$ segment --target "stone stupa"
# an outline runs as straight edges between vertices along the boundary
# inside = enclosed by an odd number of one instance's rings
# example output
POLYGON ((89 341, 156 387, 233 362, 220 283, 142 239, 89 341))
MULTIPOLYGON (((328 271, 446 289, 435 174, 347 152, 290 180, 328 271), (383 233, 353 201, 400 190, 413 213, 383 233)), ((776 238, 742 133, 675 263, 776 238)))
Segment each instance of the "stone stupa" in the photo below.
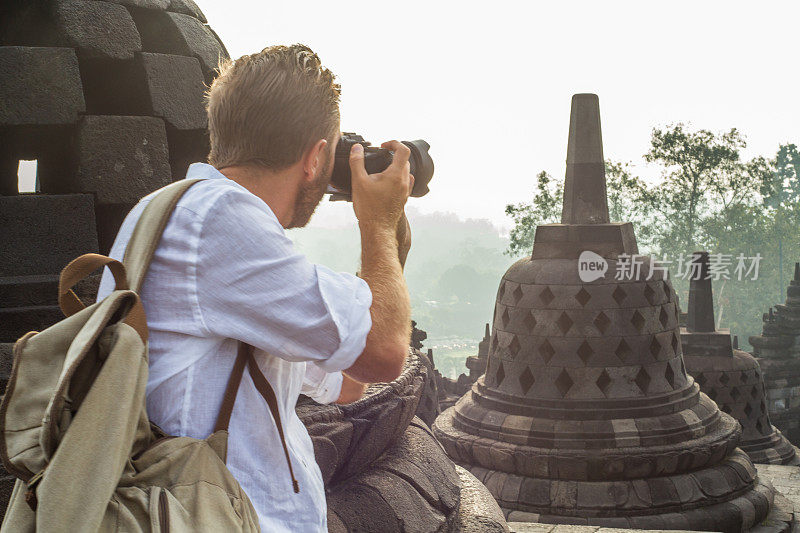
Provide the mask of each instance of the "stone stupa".
POLYGON ((578 94, 572 102, 562 223, 538 226, 531 257, 520 260, 507 271, 499 287, 486 373, 465 396, 436 419, 433 430, 449 455, 486 484, 510 520, 520 520, 649 529, 743 531, 762 521, 771 508, 775 492, 769 482, 760 480, 749 457, 737 447, 742 434, 738 422, 721 412, 684 370, 673 289, 660 270, 648 280, 650 260, 642 257, 640 270, 618 280, 614 274, 625 258, 638 252, 632 224, 609 222, 597 95, 578 94), (578 274, 580 256, 587 273, 600 277, 585 283, 578 274))
POLYGON ((800 464, 795 447, 771 424, 766 401, 764 382, 759 364, 753 356, 739 349, 731 340, 729 329, 716 329, 713 303, 712 282, 709 276, 709 252, 696 252, 693 256, 693 276, 690 282, 689 302, 686 327, 681 329, 681 341, 685 364, 688 372, 700 386, 702 391, 715 401, 722 411, 734 417, 742 425, 742 438, 738 446, 748 454, 754 463, 771 464, 800 464))
POLYGON ((485 373, 488 358, 489 348, 491 340, 490 325, 487 323, 485 327, 485 332, 483 340, 478 343, 478 356, 468 356, 466 360, 466 367, 469 369, 470 373, 468 377, 470 381, 474 383, 479 377, 485 373))
POLYGON ((763 326, 762 335, 752 336, 748 339, 754 350, 753 355, 757 358, 763 371, 767 394, 769 415, 774 425, 795 445, 800 444, 800 263, 795 263, 794 278, 787 288, 786 303, 777 305, 763 316, 763 326))

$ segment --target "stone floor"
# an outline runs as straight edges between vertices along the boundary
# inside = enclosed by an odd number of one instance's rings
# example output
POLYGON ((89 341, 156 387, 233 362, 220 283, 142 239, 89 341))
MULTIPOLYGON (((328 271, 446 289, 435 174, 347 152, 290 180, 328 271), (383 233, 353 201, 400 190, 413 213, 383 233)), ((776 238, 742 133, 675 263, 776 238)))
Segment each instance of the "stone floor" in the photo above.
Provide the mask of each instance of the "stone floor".
MULTIPOLYGON (((749 533, 800 533, 800 516, 795 517, 795 509, 800 510, 800 466, 768 465, 756 465, 760 477, 770 481, 780 494, 776 494, 775 501, 772 511, 763 524, 756 528, 751 529, 749 533)), ((629 531, 644 531, 588 526, 545 524, 513 521, 516 513, 511 513, 508 524, 512 533, 621 533, 629 531)))

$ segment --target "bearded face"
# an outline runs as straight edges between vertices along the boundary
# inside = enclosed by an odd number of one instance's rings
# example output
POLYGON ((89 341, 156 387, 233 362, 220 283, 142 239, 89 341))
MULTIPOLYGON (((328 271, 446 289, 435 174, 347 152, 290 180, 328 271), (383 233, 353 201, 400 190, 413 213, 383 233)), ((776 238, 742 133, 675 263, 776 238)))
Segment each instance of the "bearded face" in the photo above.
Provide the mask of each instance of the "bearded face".
POLYGON ((286 229, 293 228, 303 227, 307 225, 325 193, 331 178, 333 167, 335 143, 329 143, 329 150, 325 152, 325 162, 313 181, 303 183, 300 188, 295 205, 293 216, 290 223, 286 229))

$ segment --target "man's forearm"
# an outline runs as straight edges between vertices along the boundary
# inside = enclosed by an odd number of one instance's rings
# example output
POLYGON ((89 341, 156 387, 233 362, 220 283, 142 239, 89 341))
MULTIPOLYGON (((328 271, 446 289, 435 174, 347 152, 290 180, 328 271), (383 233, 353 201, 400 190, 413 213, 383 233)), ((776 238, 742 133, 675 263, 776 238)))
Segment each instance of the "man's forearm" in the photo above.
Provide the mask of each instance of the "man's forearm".
POLYGON ((398 255, 398 246, 396 233, 388 229, 369 227, 361 227, 362 247, 362 261, 361 276, 368 284, 372 292, 373 301, 370 309, 373 325, 367 337, 367 351, 378 350, 389 350, 394 352, 398 347, 406 351, 410 340, 410 304, 409 295, 398 255))
POLYGON ((335 403, 340 404, 347 404, 352 403, 360 399, 363 395, 366 388, 367 384, 357 381, 350 377, 346 373, 342 373, 343 380, 339 398, 337 399, 335 403))

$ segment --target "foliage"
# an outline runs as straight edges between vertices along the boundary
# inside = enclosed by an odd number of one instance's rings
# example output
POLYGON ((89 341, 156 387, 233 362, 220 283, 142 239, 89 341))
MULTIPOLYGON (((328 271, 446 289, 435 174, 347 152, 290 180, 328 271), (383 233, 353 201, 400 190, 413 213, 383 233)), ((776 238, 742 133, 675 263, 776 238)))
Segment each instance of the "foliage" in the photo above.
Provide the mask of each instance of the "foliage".
MULTIPOLYGON (((633 175, 630 164, 606 161, 606 173, 610 217, 612 221, 630 221, 634 223, 641 253, 651 253, 669 264, 674 284, 683 303, 688 297, 688 281, 676 277, 677 263, 688 261, 693 251, 706 249, 713 254, 723 254, 733 262, 730 279, 719 278, 714 284, 718 327, 728 327, 745 342, 748 336, 759 334, 761 313, 782 298, 784 286, 788 284, 795 260, 800 258, 800 244, 796 236, 800 221, 800 153, 794 143, 780 146, 774 158, 756 157, 748 161, 741 160, 741 152, 746 146, 746 140, 738 130, 716 133, 701 129, 693 131, 681 123, 653 130, 649 149, 643 159, 660 169, 661 179, 650 185, 633 175), (733 272, 738 254, 748 257, 762 256, 757 280, 736 280, 733 272)), ((507 253, 514 255, 531 249, 536 224, 550 221, 560 202, 556 195, 564 185, 541 172, 536 194, 532 203, 507 206, 506 211, 516 223, 507 253)))
POLYGON ((514 227, 511 231, 508 255, 517 256, 530 253, 534 242, 535 227, 541 224, 554 223, 560 221, 563 196, 563 182, 556 181, 547 172, 543 171, 537 175, 537 192, 530 204, 523 203, 506 206, 505 212, 514 222, 514 227))

